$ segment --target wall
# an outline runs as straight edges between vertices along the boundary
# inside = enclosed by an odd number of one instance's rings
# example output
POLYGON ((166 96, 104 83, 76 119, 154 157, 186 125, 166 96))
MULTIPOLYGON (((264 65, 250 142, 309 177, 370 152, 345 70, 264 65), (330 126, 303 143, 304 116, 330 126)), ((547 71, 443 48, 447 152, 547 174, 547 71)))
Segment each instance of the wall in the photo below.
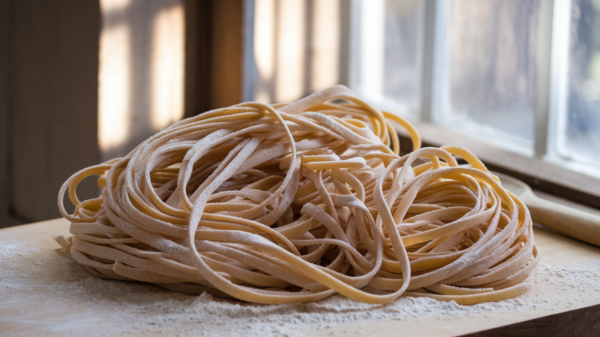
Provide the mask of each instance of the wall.
MULTIPOLYGON (((34 0, 1 0, 2 26, 2 52, 0 77, 3 83, 0 89, 2 106, 1 110, 3 139, 1 152, 3 185, 0 189, 2 196, 2 227, 12 224, 8 218, 23 222, 37 221, 60 216, 55 202, 59 187, 71 174, 84 167, 97 163, 99 159, 97 143, 97 103, 98 37, 100 25, 100 15, 98 3, 91 1, 65 0, 50 1, 34 0)), ((81 196, 91 196, 98 192, 93 182, 87 182, 80 187, 81 196)))

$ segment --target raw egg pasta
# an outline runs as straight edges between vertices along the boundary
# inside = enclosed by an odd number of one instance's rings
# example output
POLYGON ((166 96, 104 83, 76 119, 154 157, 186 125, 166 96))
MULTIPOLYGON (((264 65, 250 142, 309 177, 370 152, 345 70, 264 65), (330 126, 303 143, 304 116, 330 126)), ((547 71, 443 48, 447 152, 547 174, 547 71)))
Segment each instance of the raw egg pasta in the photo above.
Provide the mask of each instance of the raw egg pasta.
POLYGON ((66 181, 58 194, 59 211, 71 222, 71 237, 57 236, 56 240, 86 270, 102 278, 145 282, 189 294, 209 293, 255 303, 284 303, 317 301, 337 293, 358 301, 376 304, 387 303, 402 295, 431 297, 440 300, 469 304, 512 298, 528 290, 529 282, 524 282, 539 261, 529 211, 521 201, 505 189, 476 157, 462 147, 421 148, 418 134, 410 123, 396 116, 371 107, 343 86, 335 86, 289 104, 268 105, 250 102, 208 112, 180 121, 141 143, 127 156, 81 170, 66 181), (97 174, 102 196, 79 202, 75 188, 84 178, 97 174), (399 140, 390 121, 396 122, 411 135, 414 151, 399 157, 399 140), (62 202, 66 192, 76 209, 69 215, 62 202), (468 161, 470 167, 458 166, 456 156, 468 161))

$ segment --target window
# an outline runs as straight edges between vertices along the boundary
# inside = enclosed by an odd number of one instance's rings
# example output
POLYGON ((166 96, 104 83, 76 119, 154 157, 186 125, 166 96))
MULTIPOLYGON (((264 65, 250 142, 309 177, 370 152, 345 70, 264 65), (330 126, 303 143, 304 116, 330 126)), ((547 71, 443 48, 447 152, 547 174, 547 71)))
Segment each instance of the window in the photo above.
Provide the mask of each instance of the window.
POLYGON ((454 0, 451 5, 446 36, 446 53, 442 56, 447 75, 442 84, 447 99, 443 100, 439 117, 440 123, 454 127, 460 126, 478 135, 491 135, 495 138, 507 139, 512 144, 528 149, 532 148, 534 133, 534 115, 536 22, 539 0, 507 1, 454 0))
POLYGON ((556 105, 556 139, 555 150, 557 156, 568 159, 582 166, 591 166, 600 164, 600 1, 588 0, 575 0, 570 3, 562 4, 564 13, 559 22, 562 31, 557 43, 562 49, 557 51, 558 67, 565 73, 557 75, 557 81, 561 82, 558 92, 558 99, 556 105))
POLYGON ((359 2, 354 10, 357 14, 357 18, 358 32, 354 38, 354 42, 358 42, 354 48, 355 65, 351 71, 353 75, 353 88, 361 97, 367 97, 390 110, 415 118, 419 115, 421 95, 421 69, 423 53, 423 21, 424 1, 420 0, 376 0, 367 2, 359 2))
POLYGON ((551 1, 539 0, 505 1, 454 0, 376 0, 354 2, 352 25, 356 27, 352 36, 350 86, 360 95, 380 107, 400 114, 415 121, 423 121, 478 137, 483 141, 527 156, 541 158, 600 178, 600 171, 593 166, 600 163, 600 0, 551 1))

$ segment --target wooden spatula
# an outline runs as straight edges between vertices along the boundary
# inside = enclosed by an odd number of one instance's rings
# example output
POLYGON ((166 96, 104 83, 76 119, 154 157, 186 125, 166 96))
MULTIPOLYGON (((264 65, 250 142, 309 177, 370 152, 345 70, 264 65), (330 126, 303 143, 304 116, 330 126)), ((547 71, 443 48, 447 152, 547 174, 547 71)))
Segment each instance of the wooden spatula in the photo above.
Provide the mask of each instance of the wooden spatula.
POLYGON ((536 196, 528 185, 521 181, 512 177, 503 174, 491 172, 500 178, 502 186, 514 194, 524 202, 530 211, 533 221, 566 235, 595 245, 600 247, 600 216, 596 215, 570 207, 536 196))

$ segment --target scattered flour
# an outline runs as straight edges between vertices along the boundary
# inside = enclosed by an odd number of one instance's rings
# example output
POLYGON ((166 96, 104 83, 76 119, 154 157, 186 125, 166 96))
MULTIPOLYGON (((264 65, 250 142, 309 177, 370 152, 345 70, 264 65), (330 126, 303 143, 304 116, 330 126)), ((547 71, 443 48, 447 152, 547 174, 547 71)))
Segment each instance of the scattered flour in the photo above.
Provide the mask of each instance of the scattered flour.
POLYGON ((593 270, 579 270, 540 264, 530 279, 534 284, 533 290, 520 297, 496 303, 462 306, 452 302, 440 302, 432 299, 404 297, 388 305, 370 305, 336 296, 315 303, 286 305, 256 305, 221 299, 205 294, 198 297, 172 292, 148 284, 102 280, 90 275, 63 251, 58 249, 36 248, 25 245, 9 247, 0 243, 0 335, 33 335, 40 332, 46 335, 76 335, 99 336, 114 334, 138 334, 234 336, 300 336, 317 326, 327 330, 343 323, 388 320, 414 321, 450 320, 468 317, 476 318, 501 311, 553 310, 558 307, 570 308, 581 298, 600 295, 600 268, 593 270), (555 303, 549 302, 545 293, 567 294, 567 291, 577 291, 576 297, 555 296, 555 303))

